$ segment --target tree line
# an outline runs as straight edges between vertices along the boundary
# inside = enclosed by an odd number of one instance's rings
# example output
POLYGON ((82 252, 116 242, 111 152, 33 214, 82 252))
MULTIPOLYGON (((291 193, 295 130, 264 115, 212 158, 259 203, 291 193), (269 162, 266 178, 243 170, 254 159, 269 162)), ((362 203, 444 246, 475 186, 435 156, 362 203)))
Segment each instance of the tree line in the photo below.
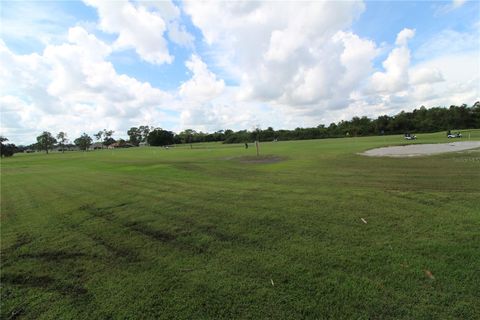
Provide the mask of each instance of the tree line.
POLYGON ((347 137, 400 134, 413 132, 422 133, 445 131, 456 129, 471 129, 480 128, 480 101, 469 107, 465 104, 458 106, 453 105, 448 108, 436 107, 428 109, 423 106, 410 112, 403 111, 393 116, 383 115, 373 119, 366 117, 354 117, 350 120, 332 123, 328 126, 321 124, 315 127, 299 128, 291 130, 275 130, 271 127, 263 129, 233 131, 229 130, 221 130, 214 133, 205 133, 186 130, 177 135, 181 143, 220 141, 224 143, 238 143, 258 141, 293 140, 298 140, 347 137))
MULTIPOLYGON (((177 134, 171 131, 144 125, 130 128, 127 132, 128 140, 113 138, 114 131, 105 129, 93 135, 97 142, 102 148, 114 144, 118 147, 138 146, 143 143, 153 146, 165 146, 175 144, 191 144, 201 142, 241 143, 257 141, 296 140, 365 136, 376 135, 402 134, 409 132, 422 133, 458 129, 471 129, 480 128, 480 101, 470 106, 464 104, 460 106, 453 105, 448 108, 440 107, 435 107, 428 109, 423 106, 410 112, 403 111, 393 116, 383 115, 373 119, 366 117, 354 117, 350 120, 331 123, 328 127, 322 124, 315 127, 303 128, 298 128, 291 130, 274 130, 271 126, 263 130, 259 128, 250 131, 246 130, 235 131, 231 130, 221 130, 211 133, 198 132, 192 129, 187 129, 177 134)), ((3 143, 9 139, 0 136, 2 158, 26 150, 43 150, 47 152, 56 146, 62 152, 75 147, 81 150, 89 150, 94 141, 86 132, 74 140, 71 144, 65 132, 60 132, 55 136, 46 130, 36 138, 37 142, 28 146, 18 146, 3 143)))
POLYGON ((423 106, 410 112, 401 112, 394 116, 382 115, 375 119, 371 119, 367 117, 353 117, 351 120, 332 123, 328 126, 321 124, 316 127, 304 128, 297 128, 293 130, 275 130, 270 127, 264 130, 256 130, 250 131, 244 130, 227 134, 224 138, 224 143, 234 143, 247 142, 257 140, 261 141, 284 140, 297 140, 330 138, 381 135, 401 134, 413 132, 418 133, 436 132, 445 130, 462 129, 469 129, 480 128, 480 102, 476 102, 473 106, 469 107, 465 104, 460 106, 451 106, 448 108, 436 107, 428 109, 423 106))

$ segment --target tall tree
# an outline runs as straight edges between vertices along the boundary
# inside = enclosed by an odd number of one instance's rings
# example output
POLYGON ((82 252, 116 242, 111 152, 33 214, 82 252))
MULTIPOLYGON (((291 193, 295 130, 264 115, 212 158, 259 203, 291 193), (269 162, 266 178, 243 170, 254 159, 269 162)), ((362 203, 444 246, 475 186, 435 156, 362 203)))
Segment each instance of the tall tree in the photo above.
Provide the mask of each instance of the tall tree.
POLYGON ((139 132, 141 136, 141 142, 146 142, 150 131, 154 129, 153 127, 145 126, 140 126, 138 129, 139 132))
MULTIPOLYGON (((104 131, 100 131, 95 134, 94 135, 94 136, 97 141, 97 142, 101 142, 99 141, 102 140, 103 135, 104 131)), ((103 149, 103 145, 102 143, 102 147, 103 149)))
POLYGON ((37 142, 38 146, 41 150, 45 150, 48 155, 48 150, 53 147, 53 145, 57 142, 50 132, 44 131, 42 134, 37 137, 37 142))
POLYGON ((82 150, 87 151, 90 146, 92 143, 92 138, 88 135, 85 133, 83 133, 80 137, 74 140, 75 145, 76 145, 82 150))
POLYGON ((67 135, 65 132, 60 132, 57 134, 57 138, 62 150, 62 153, 64 153, 64 148, 66 143, 68 142, 67 135))
POLYGON ((103 131, 103 145, 107 146, 115 142, 115 141, 112 137, 112 136, 115 131, 111 130, 107 130, 105 128, 103 131))
POLYGON ((138 146, 141 141, 142 143, 142 133, 139 128, 135 127, 131 127, 127 132, 127 133, 129 137, 129 141, 134 145, 138 146))
POLYGON ((13 144, 5 144, 2 142, 8 141, 8 138, 1 136, 0 137, 0 153, 1 157, 9 157, 13 155, 16 151, 16 146, 13 144))
POLYGON ((148 143, 152 146, 164 146, 169 145, 174 143, 174 133, 170 131, 162 130, 161 128, 157 128, 150 132, 148 136, 148 143))
POLYGON ((256 155, 259 156, 259 148, 260 138, 261 130, 260 125, 256 125, 254 128, 254 131, 252 133, 255 137, 256 155))
POLYGON ((194 129, 186 129, 178 134, 181 143, 190 144, 190 148, 194 148, 192 146, 194 136, 197 134, 194 129))

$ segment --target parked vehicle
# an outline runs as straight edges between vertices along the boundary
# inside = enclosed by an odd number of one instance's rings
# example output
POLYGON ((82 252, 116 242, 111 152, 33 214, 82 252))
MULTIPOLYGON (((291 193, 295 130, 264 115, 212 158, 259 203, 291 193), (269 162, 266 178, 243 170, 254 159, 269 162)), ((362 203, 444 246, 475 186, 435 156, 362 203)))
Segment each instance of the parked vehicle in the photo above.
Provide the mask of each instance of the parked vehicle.
POLYGON ((458 132, 454 134, 451 134, 453 133, 447 135, 447 138, 462 138, 462 134, 458 132))
POLYGON ((414 135, 409 134, 411 133, 405 133, 404 135, 404 139, 409 140, 415 140, 418 138, 414 135))

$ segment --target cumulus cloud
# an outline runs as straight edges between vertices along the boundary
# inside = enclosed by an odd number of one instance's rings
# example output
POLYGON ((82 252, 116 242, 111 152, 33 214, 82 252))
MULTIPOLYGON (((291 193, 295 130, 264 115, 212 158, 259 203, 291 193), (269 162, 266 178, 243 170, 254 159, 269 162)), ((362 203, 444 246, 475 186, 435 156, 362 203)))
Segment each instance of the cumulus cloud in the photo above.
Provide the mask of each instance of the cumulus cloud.
POLYGON ((453 0, 449 3, 447 3, 443 5, 438 6, 435 11, 435 14, 438 15, 443 15, 460 8, 464 6, 467 1, 468 0, 453 0))
POLYGON ((398 46, 404 47, 407 46, 407 43, 409 39, 413 38, 415 34, 415 30, 407 28, 406 28, 401 31, 398 34, 396 38, 395 44, 398 46))
POLYGON ((454 104, 459 105, 465 103, 469 104, 480 100, 480 61, 478 58, 478 52, 468 52, 444 55, 421 63, 412 68, 412 80, 418 79, 420 84, 412 87, 412 101, 418 101, 425 102, 426 105, 449 105, 454 104), (465 72, 465 70, 471 70, 471 72, 465 72))
POLYGON ((221 79, 217 79, 216 75, 209 70, 208 71, 207 65, 203 62, 199 56, 194 54, 190 58, 185 64, 186 66, 193 74, 191 78, 180 86, 179 91, 180 96, 184 99, 184 102, 202 103, 213 99, 222 93, 225 87, 225 82, 221 79))
POLYGON ((466 3, 466 0, 453 0, 452 3, 452 4, 454 8, 458 8, 462 6, 466 3))
POLYGON ((50 43, 57 43, 65 40, 65 28, 73 23, 73 17, 58 9, 53 2, 31 2, 27 5, 19 1, 3 1, 1 5, 1 17, 0 38, 11 43, 19 44, 24 48, 35 51, 50 43))
MULTIPOLYGON (((2 113, 2 133, 14 139, 18 133, 28 128, 32 132, 40 132, 47 129, 54 131, 65 130, 71 128, 73 134, 79 134, 80 129, 90 131, 109 127, 115 130, 125 129, 132 119, 138 119, 144 108, 152 108, 165 105, 165 109, 171 108, 172 95, 153 87, 148 82, 141 82, 129 76, 118 74, 111 63, 106 60, 111 51, 110 47, 80 27, 74 27, 68 31, 68 42, 58 45, 48 45, 41 54, 17 55, 10 51, 2 41, 0 41, 0 59, 2 63, 0 82, 2 89, 1 105, 2 113), (11 116, 4 116, 4 111, 8 114, 15 112, 19 121, 12 122, 11 116)), ((21 137, 17 136, 20 142, 26 142, 21 137)))
POLYGON ((111 43, 103 41, 79 25, 68 30, 59 41, 47 44, 42 53, 22 54, 13 53, 0 39, 0 85, 3 91, 0 97, 2 133, 21 142, 31 142, 33 134, 44 130, 59 131, 68 126, 72 137, 84 130, 91 132, 107 127, 124 133, 129 126, 143 124, 157 125, 170 129, 182 130, 186 128, 209 131, 228 128, 237 129, 251 128, 255 125, 291 128, 348 119, 355 115, 375 116, 382 113, 394 113, 409 107, 469 103, 480 99, 478 48, 478 30, 463 33, 445 29, 412 53, 409 43, 416 31, 406 27, 385 45, 351 32, 351 25, 366 8, 363 2, 309 2, 299 5, 293 2, 188 2, 179 4, 166 1, 104 2, 86 1, 97 10, 99 17, 97 28, 115 36, 111 43), (164 65, 187 53, 184 63, 190 77, 167 92, 127 75, 118 73, 110 59, 115 50, 134 49, 139 58, 156 65, 155 70, 168 67, 164 65), (183 10, 203 35, 204 45, 195 49, 193 37, 182 20, 183 10), (374 63, 382 48, 390 50, 379 68, 374 63), (175 58, 176 48, 172 43, 187 49, 175 58), (463 48, 454 51, 445 49, 452 43, 463 48))
POLYGON ((280 123, 285 123, 286 119, 282 113, 276 108, 272 108, 253 101, 249 102, 232 99, 235 95, 235 88, 227 88, 225 92, 220 96, 213 100, 202 104, 194 105, 188 108, 184 108, 180 115, 179 129, 191 128, 200 131, 206 131, 211 132, 223 129, 252 129, 255 125, 260 124, 266 127, 280 123))
POLYGON ((371 61, 376 54, 373 43, 348 34, 338 35, 338 31, 348 27, 364 9, 364 4, 360 2, 312 2, 304 3, 300 6, 292 2, 284 3, 267 2, 227 3, 210 2, 204 3, 186 2, 185 9, 195 25, 201 29, 207 43, 211 45, 213 50, 222 53, 215 56, 217 62, 240 81, 239 94, 245 100, 256 100, 300 109, 325 107, 345 104, 349 96, 343 93, 341 100, 339 90, 352 86, 355 78, 371 66, 371 61), (365 42, 364 50, 353 64, 351 54, 345 51, 352 50, 346 46, 362 46, 365 42), (355 65, 360 60, 362 65, 355 65), (338 87, 339 82, 343 87, 338 87))
POLYGON ((395 43, 398 46, 392 50, 385 61, 382 64, 385 70, 384 72, 377 72, 372 75, 371 82, 371 89, 377 92, 392 93, 401 91, 406 89, 408 85, 408 69, 410 65, 410 51, 407 45, 410 38, 414 36, 415 31, 406 28, 398 33, 395 43))
POLYGON ((163 35, 168 31, 169 39, 178 44, 188 46, 192 44, 193 38, 178 21, 179 14, 179 9, 169 1, 163 2, 152 2, 144 1, 136 4, 132 3, 127 0, 117 1, 85 0, 85 3, 96 8, 99 16, 99 27, 102 31, 119 35, 112 46, 117 50, 128 49, 134 49, 141 58, 146 61, 154 64, 171 63, 174 58, 169 51, 167 41, 163 35), (148 9, 153 8, 157 9, 156 12, 148 9))
MULTIPOLYGON (((452 54, 448 50, 431 56, 431 58, 412 65, 410 49, 408 47, 408 40, 414 36, 413 30, 404 29, 397 35, 395 47, 382 64, 385 70, 376 72, 371 76, 369 88, 365 91, 367 95, 361 98, 371 102, 362 110, 386 109, 394 112, 407 107, 423 105, 431 106, 470 103, 480 100, 480 79, 477 72, 466 73, 465 70, 480 70, 480 64, 477 51, 469 50, 452 54)), ((439 41, 432 39, 434 44, 439 41)))
POLYGON ((419 68, 411 69, 409 73, 410 83, 410 84, 415 85, 426 84, 430 84, 442 81, 444 81, 444 78, 442 74, 438 68, 428 68, 422 67, 424 68, 419 68))
POLYGON ((428 60, 443 55, 447 55, 469 51, 478 51, 480 45, 479 41, 480 35, 480 27, 475 27, 470 30, 463 32, 456 31, 451 29, 446 29, 436 34, 420 46, 416 51, 414 55, 417 59, 428 60))
MULTIPOLYGON (((381 53, 376 43, 347 30, 366 7, 360 2, 308 2, 299 6, 293 3, 257 2, 237 3, 199 2, 186 2, 184 11, 190 15, 192 21, 202 32, 206 43, 214 54, 209 57, 227 74, 238 82, 235 98, 241 101, 268 105, 282 113, 283 124, 287 125, 287 119, 294 118, 303 123, 335 120, 334 116, 357 114, 374 114, 378 112, 395 112, 402 108, 423 104, 436 103, 439 94, 437 88, 444 83, 450 83, 451 79, 441 68, 424 65, 422 67, 412 64, 412 53, 408 45, 417 31, 407 28, 400 30, 393 42, 394 46, 382 64, 382 69, 373 68, 373 60, 381 53)), ((477 43, 469 39, 465 39, 464 43, 477 43)))

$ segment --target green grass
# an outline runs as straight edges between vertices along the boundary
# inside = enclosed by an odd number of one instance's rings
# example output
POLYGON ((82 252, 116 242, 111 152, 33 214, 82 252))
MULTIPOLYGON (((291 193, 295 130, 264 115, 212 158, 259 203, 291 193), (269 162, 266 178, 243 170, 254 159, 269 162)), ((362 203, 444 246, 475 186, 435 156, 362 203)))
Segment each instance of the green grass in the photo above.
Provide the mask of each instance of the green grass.
MULTIPOLYGON (((374 147, 406 143, 400 136, 388 136, 270 143, 261 143, 261 153, 283 160, 275 163, 249 163, 245 161, 255 154, 255 148, 244 149, 243 145, 206 144, 169 149, 149 148, 44 154, 18 154, 1 162, 1 318, 48 319, 194 319, 220 318, 254 319, 261 318, 284 319, 316 318, 349 319, 472 319, 480 317, 480 150, 407 159, 363 157, 357 153, 374 147), (427 276, 425 270, 431 271, 435 279, 427 276)), ((448 142, 444 133, 420 135, 416 143, 448 142)), ((471 130, 471 139, 480 140, 480 130, 471 130)))

